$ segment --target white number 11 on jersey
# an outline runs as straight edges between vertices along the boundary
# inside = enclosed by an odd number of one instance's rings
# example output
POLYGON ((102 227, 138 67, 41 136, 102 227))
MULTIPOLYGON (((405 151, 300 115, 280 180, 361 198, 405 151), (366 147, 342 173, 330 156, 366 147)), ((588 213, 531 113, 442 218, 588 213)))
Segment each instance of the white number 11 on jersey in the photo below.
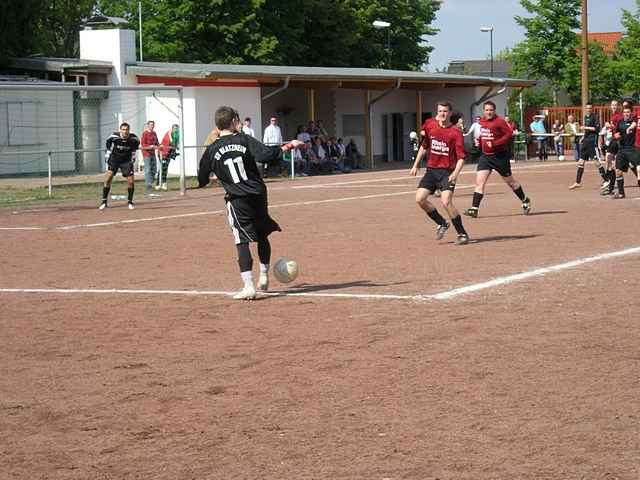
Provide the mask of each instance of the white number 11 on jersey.
POLYGON ((237 157, 233 159, 228 159, 223 162, 228 168, 231 175, 234 183, 239 183, 241 179, 246 181, 248 178, 244 166, 242 157, 237 157), (237 171, 234 165, 234 163, 237 167, 237 171))

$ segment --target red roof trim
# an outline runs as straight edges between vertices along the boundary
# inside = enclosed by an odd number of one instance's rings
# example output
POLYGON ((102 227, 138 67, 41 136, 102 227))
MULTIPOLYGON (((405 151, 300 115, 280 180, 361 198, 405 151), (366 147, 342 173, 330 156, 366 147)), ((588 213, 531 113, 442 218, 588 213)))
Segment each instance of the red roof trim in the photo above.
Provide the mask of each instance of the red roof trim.
POLYGON ((184 78, 145 76, 138 75, 137 78, 138 84, 162 84, 166 86, 202 87, 239 87, 244 88, 261 86, 257 81, 240 81, 236 82, 232 81, 204 80, 184 78))

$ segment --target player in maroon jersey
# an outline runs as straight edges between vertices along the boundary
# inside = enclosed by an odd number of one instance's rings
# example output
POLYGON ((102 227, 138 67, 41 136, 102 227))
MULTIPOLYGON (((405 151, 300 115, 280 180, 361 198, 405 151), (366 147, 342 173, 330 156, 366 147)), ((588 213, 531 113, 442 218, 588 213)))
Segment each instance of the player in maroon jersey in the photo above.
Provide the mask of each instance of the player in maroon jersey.
POLYGON ((441 201, 456 230, 458 235, 455 241, 456 245, 463 245, 469 243, 469 237, 463 226, 460 214, 453 203, 453 195, 457 179, 464 164, 465 156, 463 137, 459 128, 451 123, 452 105, 446 101, 439 101, 437 105, 437 115, 435 121, 430 123, 425 133, 425 139, 419 150, 409 175, 416 176, 419 169, 420 163, 428 148, 429 154, 426 171, 419 184, 416 194, 416 203, 438 226, 436 232, 436 240, 441 240, 451 225, 441 215, 433 204, 427 198, 438 189, 442 192, 441 201))
POLYGON ((472 202, 472 207, 464 211, 466 215, 477 219, 480 203, 483 197, 486 184, 492 171, 496 170, 522 203, 522 208, 525 215, 529 214, 531 209, 531 201, 524 193, 521 185, 513 176, 511 171, 509 147, 513 134, 511 129, 504 120, 495 114, 496 106, 492 101, 486 101, 483 106, 484 115, 480 122, 481 133, 480 137, 481 155, 479 159, 476 176, 476 185, 472 202))

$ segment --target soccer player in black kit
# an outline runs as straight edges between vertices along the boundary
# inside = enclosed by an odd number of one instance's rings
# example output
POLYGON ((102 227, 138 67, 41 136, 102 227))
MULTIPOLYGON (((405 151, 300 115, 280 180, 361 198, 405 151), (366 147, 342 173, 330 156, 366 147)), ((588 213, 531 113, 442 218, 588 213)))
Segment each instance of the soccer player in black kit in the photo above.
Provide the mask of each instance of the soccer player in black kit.
POLYGON ((279 226, 268 214, 267 189, 256 164, 279 164, 283 152, 303 145, 303 142, 295 140, 283 146, 266 146, 250 136, 242 133, 240 118, 237 111, 230 107, 222 106, 215 113, 215 123, 220 132, 219 138, 207 148, 200 161, 198 176, 200 186, 208 184, 210 173, 214 173, 224 189, 229 222, 237 249, 239 265, 244 288, 232 297, 239 300, 253 300, 257 295, 252 273, 253 262, 249 242, 257 242, 260 265, 259 290, 267 291, 269 281, 268 273, 271 254, 271 247, 268 237, 272 232, 281 230, 279 226))
POLYGON ((636 140, 636 126, 630 106, 625 106, 623 110, 623 117, 614 128, 614 137, 618 143, 618 152, 616 156, 616 184, 619 191, 612 197, 615 199, 623 199, 626 197, 624 187, 624 173, 628 171, 629 167, 635 170, 639 163, 638 151, 635 146, 636 140))
POLYGON ((136 152, 139 147, 140 142, 137 136, 130 132, 130 126, 126 123, 122 123, 119 128, 119 132, 115 132, 110 135, 106 142, 106 151, 107 169, 104 182, 102 200, 98 210, 104 210, 107 206, 108 198, 113 178, 119 169, 122 173, 122 176, 128 179, 128 208, 133 211, 134 207, 133 199, 134 191, 134 169, 133 165, 136 158, 136 152))

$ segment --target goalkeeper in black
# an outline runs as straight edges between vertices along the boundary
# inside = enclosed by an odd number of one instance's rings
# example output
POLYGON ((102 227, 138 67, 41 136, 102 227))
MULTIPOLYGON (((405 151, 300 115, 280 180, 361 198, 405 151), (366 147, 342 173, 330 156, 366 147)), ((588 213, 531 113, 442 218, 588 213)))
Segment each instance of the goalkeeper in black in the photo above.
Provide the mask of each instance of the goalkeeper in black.
POLYGON ((220 132, 220 136, 213 144, 209 145, 200 160, 198 178, 200 186, 208 185, 210 173, 214 173, 224 189, 229 222, 238 253, 238 261, 244 286, 242 290, 234 295, 233 299, 250 300, 257 296, 252 274, 253 262, 249 242, 257 242, 260 265, 259 290, 267 291, 269 281, 268 273, 271 254, 271 247, 268 237, 272 232, 281 230, 278 224, 271 217, 268 212, 267 189, 258 169, 257 163, 277 165, 281 160, 283 151, 302 146, 303 142, 295 140, 283 146, 266 146, 252 137, 241 132, 241 124, 238 112, 231 107, 221 106, 215 113, 215 123, 220 132))
POLYGON ((130 132, 130 126, 126 123, 122 123, 119 128, 119 132, 115 132, 110 135, 106 142, 106 155, 107 169, 103 187, 102 200, 98 210, 104 210, 107 206, 108 198, 113 178, 119 169, 124 177, 128 179, 128 207, 131 211, 135 208, 133 203, 134 187, 134 163, 136 159, 136 152, 139 147, 140 142, 137 136, 130 132))

